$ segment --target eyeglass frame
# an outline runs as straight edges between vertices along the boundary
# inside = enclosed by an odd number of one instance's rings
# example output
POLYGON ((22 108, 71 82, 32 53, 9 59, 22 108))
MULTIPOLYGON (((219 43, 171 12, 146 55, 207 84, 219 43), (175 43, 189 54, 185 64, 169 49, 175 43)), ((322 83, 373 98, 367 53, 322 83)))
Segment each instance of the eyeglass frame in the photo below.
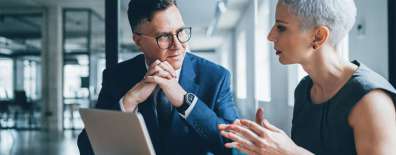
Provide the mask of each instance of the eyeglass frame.
POLYGON ((140 36, 144 36, 148 37, 153 38, 156 40, 157 46, 161 49, 169 49, 174 42, 174 36, 176 36, 177 40, 181 43, 183 44, 187 42, 191 39, 192 33, 192 27, 183 27, 179 29, 178 29, 176 33, 167 33, 161 34, 157 36, 153 36, 145 34, 139 32, 135 32, 133 33, 140 36), (159 43, 159 38, 165 36, 171 36, 171 42, 170 40, 169 44, 167 48, 162 48, 159 43), (178 34, 183 30, 187 29, 189 30, 189 36, 187 40, 183 42, 180 39, 178 34))

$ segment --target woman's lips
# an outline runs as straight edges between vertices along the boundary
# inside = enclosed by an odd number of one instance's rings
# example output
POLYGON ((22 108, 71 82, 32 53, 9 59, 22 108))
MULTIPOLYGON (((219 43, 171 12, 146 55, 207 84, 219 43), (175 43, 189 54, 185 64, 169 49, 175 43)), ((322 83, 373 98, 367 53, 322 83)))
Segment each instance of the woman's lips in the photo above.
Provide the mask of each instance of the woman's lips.
POLYGON ((276 55, 278 55, 282 53, 282 51, 276 50, 276 55))

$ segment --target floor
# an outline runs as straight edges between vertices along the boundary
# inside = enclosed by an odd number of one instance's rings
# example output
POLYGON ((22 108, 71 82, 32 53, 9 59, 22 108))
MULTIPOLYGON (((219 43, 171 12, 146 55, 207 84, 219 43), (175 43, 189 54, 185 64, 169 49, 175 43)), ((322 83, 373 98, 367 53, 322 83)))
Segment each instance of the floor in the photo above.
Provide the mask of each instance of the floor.
POLYGON ((73 104, 66 104, 64 111, 64 133, 50 133, 41 127, 41 115, 40 111, 35 111, 32 116, 20 112, 17 118, 16 116, 15 109, 11 109, 8 113, 0 113, 0 155, 78 155, 79 153, 77 145, 77 137, 84 125, 83 124, 77 109, 69 105, 73 104))
POLYGON ((76 140, 78 135, 80 131, 65 130, 63 133, 59 134, 36 130, 37 131, 30 131, 4 130, 4 129, 0 131, 0 155, 42 155, 46 154, 51 155, 78 155, 79 153, 76 140))

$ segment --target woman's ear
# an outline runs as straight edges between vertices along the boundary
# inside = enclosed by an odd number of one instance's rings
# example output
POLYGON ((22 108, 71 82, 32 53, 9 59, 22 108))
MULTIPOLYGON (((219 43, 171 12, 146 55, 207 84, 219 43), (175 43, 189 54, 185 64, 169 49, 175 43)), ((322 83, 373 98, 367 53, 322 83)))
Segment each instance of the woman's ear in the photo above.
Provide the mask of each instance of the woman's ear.
POLYGON ((321 48, 328 39, 329 37, 330 31, 328 27, 324 26, 320 26, 318 27, 314 30, 314 34, 312 44, 312 48, 316 50, 317 49, 321 48))

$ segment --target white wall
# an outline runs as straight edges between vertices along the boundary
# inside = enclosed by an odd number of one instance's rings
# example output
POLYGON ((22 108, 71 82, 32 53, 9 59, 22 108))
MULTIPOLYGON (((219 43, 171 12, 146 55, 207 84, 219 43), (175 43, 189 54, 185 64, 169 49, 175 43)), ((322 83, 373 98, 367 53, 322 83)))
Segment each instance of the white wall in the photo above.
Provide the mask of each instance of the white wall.
POLYGON ((387 0, 355 0, 358 10, 357 22, 355 24, 354 28, 350 34, 350 60, 358 60, 366 65, 378 73, 388 79, 388 14, 387 16, 388 7, 387 0), (363 24, 363 31, 359 32, 356 25, 363 24))
POLYGON ((219 64, 220 64, 231 72, 233 71, 233 53, 235 48, 233 42, 233 41, 235 38, 234 31, 232 31, 225 35, 223 35, 224 39, 224 41, 222 45, 217 49, 216 48, 216 52, 218 56, 219 64))

